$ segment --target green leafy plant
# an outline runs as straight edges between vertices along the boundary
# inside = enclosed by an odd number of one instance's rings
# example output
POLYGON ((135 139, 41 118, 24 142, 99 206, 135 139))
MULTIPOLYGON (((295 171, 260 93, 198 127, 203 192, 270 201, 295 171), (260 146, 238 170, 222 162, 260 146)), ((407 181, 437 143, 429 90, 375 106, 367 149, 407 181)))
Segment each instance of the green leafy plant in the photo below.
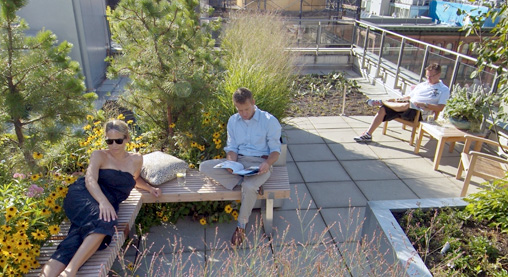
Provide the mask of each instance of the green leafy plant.
MULTIPOLYGON (((487 92, 479 86, 463 87, 457 84, 453 87, 450 98, 449 98, 444 110, 444 114, 446 118, 450 118, 458 120, 468 120, 471 124, 471 131, 479 131, 482 123, 489 115, 492 108, 497 104, 498 104, 500 99, 498 95, 487 92)), ((497 111, 498 114, 502 114, 502 108, 500 107, 497 111)))
POLYGON ((487 185, 486 189, 483 189, 476 193, 471 194, 463 199, 470 204, 466 206, 466 210, 474 219, 487 222, 488 226, 499 229, 504 233, 508 233, 508 219, 506 215, 508 214, 508 173, 504 178, 495 180, 487 185))

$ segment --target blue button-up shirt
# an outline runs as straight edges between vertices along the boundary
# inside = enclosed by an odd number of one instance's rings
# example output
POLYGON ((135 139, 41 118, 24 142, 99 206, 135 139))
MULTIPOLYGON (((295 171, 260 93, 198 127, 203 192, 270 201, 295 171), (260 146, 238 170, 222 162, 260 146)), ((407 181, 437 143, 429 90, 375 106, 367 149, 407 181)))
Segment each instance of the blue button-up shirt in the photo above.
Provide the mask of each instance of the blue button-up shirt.
POLYGON ((246 156, 259 156, 268 155, 272 152, 276 151, 280 153, 281 149, 281 144, 280 140, 281 134, 281 126, 278 120, 272 115, 255 107, 255 112, 253 116, 250 120, 243 120, 238 113, 235 114, 230 117, 227 126, 227 144, 224 149, 226 153, 230 151, 246 156))

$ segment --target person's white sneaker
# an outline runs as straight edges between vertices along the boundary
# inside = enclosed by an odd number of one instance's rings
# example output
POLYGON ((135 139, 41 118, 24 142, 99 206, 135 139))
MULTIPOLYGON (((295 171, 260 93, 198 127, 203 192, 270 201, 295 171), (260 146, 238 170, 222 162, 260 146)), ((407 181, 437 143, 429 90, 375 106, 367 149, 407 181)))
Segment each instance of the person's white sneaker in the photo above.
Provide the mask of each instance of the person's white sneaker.
POLYGON ((368 105, 371 106, 381 106, 383 105, 382 100, 368 99, 367 102, 368 105))
POLYGON ((361 136, 355 137, 354 138, 355 141, 358 142, 371 142, 372 140, 372 136, 366 132, 364 132, 361 136))

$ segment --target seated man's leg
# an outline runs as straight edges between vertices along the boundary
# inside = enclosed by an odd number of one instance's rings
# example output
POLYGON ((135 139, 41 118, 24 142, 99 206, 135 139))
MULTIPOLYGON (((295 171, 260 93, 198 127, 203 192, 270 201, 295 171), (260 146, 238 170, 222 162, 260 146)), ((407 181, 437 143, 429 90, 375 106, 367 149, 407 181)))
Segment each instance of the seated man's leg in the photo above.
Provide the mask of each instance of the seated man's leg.
POLYGON ((383 101, 383 106, 391 109, 396 112, 403 112, 409 109, 410 105, 410 103, 408 102, 397 102, 383 101))
POLYGON ((226 160, 224 159, 217 159, 215 160, 209 160, 205 161, 200 164, 199 171, 205 174, 209 177, 215 180, 220 183, 225 187, 229 189, 233 189, 242 179, 242 177, 237 175, 232 174, 227 171, 227 169, 218 168, 214 168, 214 166, 226 160))

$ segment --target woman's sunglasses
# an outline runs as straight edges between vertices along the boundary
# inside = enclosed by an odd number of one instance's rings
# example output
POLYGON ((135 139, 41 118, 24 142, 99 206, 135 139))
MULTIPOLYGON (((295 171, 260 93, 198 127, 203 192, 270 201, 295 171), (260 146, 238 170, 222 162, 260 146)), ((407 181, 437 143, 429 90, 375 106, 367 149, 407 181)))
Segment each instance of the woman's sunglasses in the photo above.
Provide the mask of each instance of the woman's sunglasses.
POLYGON ((106 144, 111 145, 113 144, 114 141, 115 143, 121 145, 119 144, 123 144, 124 139, 107 139, 105 140, 106 144))

